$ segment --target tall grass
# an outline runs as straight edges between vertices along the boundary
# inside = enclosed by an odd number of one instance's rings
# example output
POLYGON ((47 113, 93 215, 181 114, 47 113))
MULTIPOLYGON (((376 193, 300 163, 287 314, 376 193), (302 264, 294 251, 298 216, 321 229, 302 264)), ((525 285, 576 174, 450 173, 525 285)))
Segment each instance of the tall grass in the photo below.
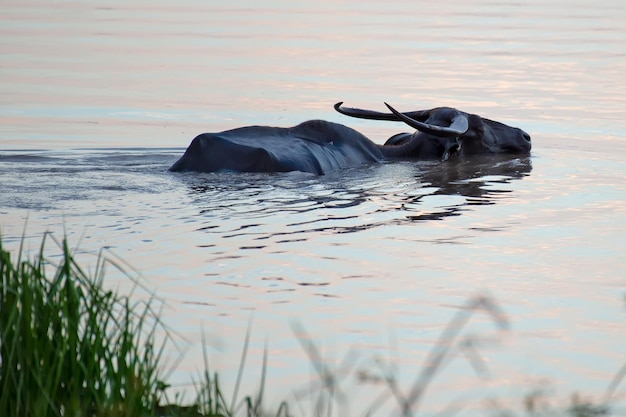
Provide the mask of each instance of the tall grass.
MULTIPOLYGON (((23 259, 24 253, 21 246, 15 259, 5 247, 0 237, 0 417, 62 417, 86 416, 109 417, 119 416, 228 417, 243 413, 248 416, 266 415, 261 408, 268 353, 264 353, 261 386, 258 396, 246 396, 238 402, 238 391, 243 375, 250 335, 250 328, 246 335, 236 387, 229 402, 222 391, 217 374, 210 374, 206 351, 203 374, 196 384, 196 399, 192 404, 170 403, 166 391, 168 386, 165 382, 163 354, 171 335, 161 322, 155 307, 160 304, 153 295, 147 301, 131 302, 131 298, 104 289, 103 282, 106 266, 112 264, 124 273, 113 261, 99 255, 94 274, 89 275, 78 265, 66 240, 59 242, 51 235, 44 235, 38 254, 32 259, 23 259), (60 261, 54 262, 44 255, 47 240, 52 240, 61 250, 60 261), (163 342, 157 343, 157 334, 162 336, 163 342)), ((287 405, 283 402, 275 415, 288 417, 287 405)))
POLYGON ((243 397, 241 401, 237 401, 239 390, 243 377, 250 339, 251 330, 248 326, 242 351, 237 378, 230 402, 226 398, 220 386, 218 373, 211 374, 206 347, 203 334, 203 350, 204 368, 200 380, 195 382, 196 390, 195 410, 198 416, 215 416, 232 417, 243 414, 248 417, 272 416, 281 417, 290 417, 288 404, 284 401, 280 403, 276 412, 269 413, 263 407, 263 399, 267 369, 267 345, 264 350, 260 386, 258 393, 254 396, 250 395, 243 397))
MULTIPOLYGON (((490 318, 498 331, 507 331, 509 327, 509 320, 490 296, 479 295, 471 298, 457 312, 453 319, 449 322, 426 358, 424 365, 417 372, 413 384, 409 387, 401 387, 393 367, 380 358, 376 360, 378 368, 376 380, 380 377, 384 382, 382 390, 365 409, 365 416, 376 415, 386 402, 393 399, 402 417, 413 417, 418 414, 419 406, 428 388, 438 374, 459 357, 467 360, 478 376, 487 374, 486 362, 480 354, 479 347, 488 344, 493 337, 484 339, 478 335, 462 333, 473 316, 479 313, 484 313, 490 318)), ((293 323, 293 330, 319 377, 319 383, 315 389, 318 393, 316 401, 316 416, 333 416, 333 403, 337 404, 339 411, 338 415, 349 415, 346 395, 341 391, 340 383, 345 375, 350 375, 355 363, 354 355, 347 355, 336 370, 332 370, 322 358, 320 351, 299 323, 293 323)), ((440 414, 454 414, 463 408, 462 404, 452 404, 440 414)))
POLYGON ((157 345, 155 331, 161 326, 151 300, 131 305, 131 299, 101 288, 104 266, 101 258, 92 279, 77 265, 66 240, 57 243, 62 249, 61 261, 54 264, 44 257, 45 236, 38 253, 33 259, 22 259, 22 247, 14 260, 4 248, 0 238, 0 416, 154 416, 154 410, 164 391, 165 385, 161 378, 159 365, 163 344, 157 345))

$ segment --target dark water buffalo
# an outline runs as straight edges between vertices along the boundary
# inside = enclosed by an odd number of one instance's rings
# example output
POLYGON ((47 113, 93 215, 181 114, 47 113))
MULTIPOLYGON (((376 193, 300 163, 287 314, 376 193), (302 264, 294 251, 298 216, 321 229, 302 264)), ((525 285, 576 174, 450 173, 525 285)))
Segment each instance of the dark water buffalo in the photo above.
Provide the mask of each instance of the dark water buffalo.
POLYGON ((344 125, 320 120, 311 120, 290 128, 251 126, 215 133, 204 133, 193 139, 183 156, 171 166, 170 171, 193 171, 206 172, 225 171, 248 172, 278 172, 297 171, 308 172, 320 175, 330 171, 366 163, 392 158, 414 159, 419 160, 436 159, 447 160, 452 156, 465 156, 482 154, 509 153, 528 154, 531 148, 530 136, 520 129, 512 127, 452 108, 442 107, 434 109, 401 113, 385 103, 391 113, 342 107, 342 101, 334 106, 337 111, 345 115, 359 118, 403 122, 417 130, 415 133, 401 133, 393 136, 383 145, 376 144, 357 131, 344 125))

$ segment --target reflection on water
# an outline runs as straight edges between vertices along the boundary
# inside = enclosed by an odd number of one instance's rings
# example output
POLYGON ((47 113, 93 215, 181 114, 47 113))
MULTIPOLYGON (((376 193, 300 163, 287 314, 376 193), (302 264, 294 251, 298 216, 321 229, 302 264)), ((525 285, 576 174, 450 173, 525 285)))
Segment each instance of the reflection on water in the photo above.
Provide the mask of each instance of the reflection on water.
POLYGON ((288 238, 301 234, 326 232, 339 233, 351 233, 375 227, 401 223, 407 220, 439 220, 459 214, 471 206, 494 204, 501 195, 511 191, 506 185, 512 180, 519 179, 530 174, 532 167, 530 157, 484 156, 456 161, 438 162, 409 161, 366 166, 328 175, 319 179, 300 173, 278 174, 181 174, 180 178, 187 185, 191 198, 211 223, 199 229, 214 233, 225 234, 213 219, 220 216, 226 221, 235 216, 258 219, 279 214, 291 220, 284 229, 271 235, 265 235, 257 230, 260 224, 246 224, 224 236, 253 235, 259 240, 277 236, 288 238), (316 214, 314 220, 292 221, 307 213, 316 214), (344 208, 358 213, 346 217, 344 208), (317 215, 318 210, 324 210, 325 216, 317 215), (363 222, 363 218, 372 218, 371 222, 363 222))

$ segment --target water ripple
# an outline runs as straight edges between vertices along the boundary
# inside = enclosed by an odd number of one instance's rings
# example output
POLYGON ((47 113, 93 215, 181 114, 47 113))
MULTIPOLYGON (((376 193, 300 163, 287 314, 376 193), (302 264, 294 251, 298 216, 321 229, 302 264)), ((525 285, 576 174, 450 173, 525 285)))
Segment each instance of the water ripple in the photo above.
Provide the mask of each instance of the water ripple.
POLYGON ((307 175, 277 174, 273 175, 259 174, 185 174, 178 177, 187 186, 189 197, 198 208, 200 216, 205 219, 197 229, 226 238, 238 238, 246 236, 259 240, 279 238, 278 243, 306 238, 297 236, 322 233, 352 233, 377 227, 409 221, 431 221, 459 215, 473 206, 493 204, 509 195, 509 182, 529 175, 532 169, 529 157, 490 156, 452 163, 414 162, 402 162, 368 166, 363 169, 354 169, 324 177, 311 177, 307 175))

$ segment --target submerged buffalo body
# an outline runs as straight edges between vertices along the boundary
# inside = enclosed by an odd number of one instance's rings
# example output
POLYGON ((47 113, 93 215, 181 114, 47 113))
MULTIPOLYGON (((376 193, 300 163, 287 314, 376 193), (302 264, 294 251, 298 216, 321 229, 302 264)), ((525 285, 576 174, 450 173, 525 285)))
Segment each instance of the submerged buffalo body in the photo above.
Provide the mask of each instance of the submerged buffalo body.
POLYGON ((320 120, 311 120, 296 126, 287 128, 256 126, 244 127, 217 133, 205 133, 198 136, 192 141, 185 153, 169 170, 176 171, 190 170, 204 172, 210 172, 226 170, 241 172, 276 172, 299 171, 321 174, 333 170, 368 162, 381 160, 384 155, 377 145, 355 130, 342 125, 320 120))
POLYGON ((392 113, 387 113, 343 107, 338 102, 334 108, 341 113, 352 117, 403 122, 416 129, 415 133, 401 133, 393 136, 383 145, 378 145, 357 131, 344 125, 320 120, 311 120, 289 128, 258 126, 249 126, 217 133, 204 133, 193 139, 183 156, 171 166, 170 171, 189 171, 210 172, 225 171, 248 172, 277 172, 300 171, 321 175, 330 171, 391 158, 415 159, 419 160, 434 159, 448 160, 452 156, 464 156, 494 153, 529 153, 531 148, 530 136, 520 129, 451 108, 438 108, 413 112, 401 113, 387 105, 392 113))

